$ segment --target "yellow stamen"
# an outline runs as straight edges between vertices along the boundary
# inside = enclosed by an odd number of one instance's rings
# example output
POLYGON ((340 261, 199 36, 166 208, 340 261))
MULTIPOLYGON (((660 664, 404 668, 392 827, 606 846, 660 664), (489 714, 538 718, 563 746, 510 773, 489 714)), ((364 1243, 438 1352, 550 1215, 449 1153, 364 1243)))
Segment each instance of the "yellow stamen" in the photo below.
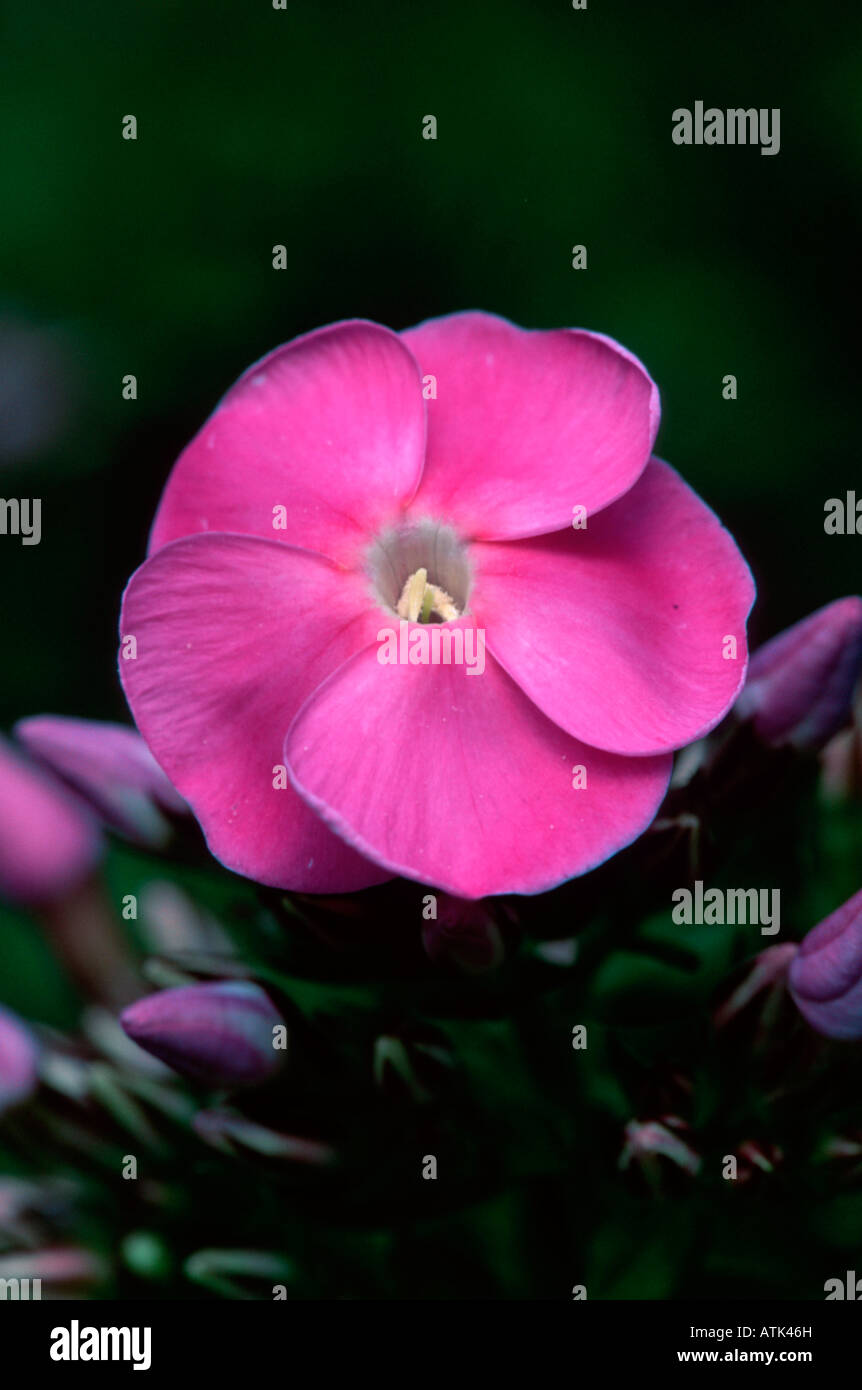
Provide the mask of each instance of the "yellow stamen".
POLYGON ((396 608, 399 617, 415 622, 428 623, 434 613, 444 621, 452 621, 460 616, 457 608, 449 594, 437 585, 427 583, 427 569, 421 567, 411 575, 405 583, 396 608))

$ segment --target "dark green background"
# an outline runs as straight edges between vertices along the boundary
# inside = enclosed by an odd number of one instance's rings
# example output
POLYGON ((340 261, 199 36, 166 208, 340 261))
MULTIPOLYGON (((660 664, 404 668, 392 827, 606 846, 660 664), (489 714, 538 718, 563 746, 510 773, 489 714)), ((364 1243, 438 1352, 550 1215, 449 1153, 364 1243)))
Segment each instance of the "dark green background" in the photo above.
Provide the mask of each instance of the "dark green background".
MULTIPOLYGON (((642 358, 661 388, 664 416, 657 450, 681 471, 735 533, 759 581, 752 633, 759 639, 859 585, 862 538, 825 536, 823 502, 855 485, 860 496, 856 268, 859 253, 862 144, 862 21, 845 4, 590 3, 579 13, 565 0, 449 0, 324 5, 291 0, 285 13, 260 0, 136 4, 81 0, 73 5, 4 5, 0 63, 2 219, 0 223, 0 329, 39 330, 44 362, 3 398, 15 421, 65 406, 65 423, 50 446, 1 465, 0 493, 43 498, 42 545, 0 537, 3 670, 0 727, 38 711, 125 719, 114 663, 121 587, 142 558, 150 522, 172 461, 240 371, 278 343, 330 320, 361 315, 398 327, 468 306, 499 312, 528 327, 582 326, 612 335, 642 358), (671 111, 699 100, 720 107, 781 107, 781 151, 673 145, 671 111), (574 243, 588 246, 589 270, 570 268, 574 243), (124 374, 138 376, 138 401, 121 400, 124 374), (724 374, 738 376, 739 400, 722 400, 724 374), (273 244, 287 245, 289 269, 272 270, 273 244), (120 138, 125 114, 138 117, 137 142, 120 138), (422 117, 437 116, 437 142, 421 139, 422 117)), ((728 1211, 714 1158, 739 1139, 732 1104, 710 1139, 711 1180, 673 1213, 632 1196, 614 1175, 621 1126, 633 1112, 640 1070, 663 1051, 662 1018, 632 1040, 615 1008, 633 980, 662 1017, 666 977, 620 955, 597 979, 589 1004, 601 1021, 577 1110, 569 1113, 571 1056, 559 1042, 580 1005, 563 996, 525 1006, 515 1021, 451 1026, 450 1035, 499 1129, 501 1172, 471 1212, 402 1232, 392 1266, 392 1230, 332 1237, 333 1287, 398 1297, 400 1260, 410 1297, 556 1297, 587 1268, 597 1297, 638 1297, 769 1291, 809 1297, 857 1258, 861 1200, 833 1197, 821 1169, 794 1170, 765 1204, 728 1211), (514 1040, 554 1061, 525 1079, 514 1040), (608 1121, 597 1148, 588 1119, 595 1103, 608 1121), (790 1220, 807 1203, 815 1208, 803 1233, 790 1220), (582 1240, 590 1255, 575 1271, 569 1250, 582 1240)), ((697 1053, 699 1113, 708 1132, 717 1095, 758 1090, 744 1054, 717 1076, 702 1023, 706 995, 734 954, 727 942, 693 939, 702 974, 675 982, 682 1013, 701 1012, 672 1043, 697 1053)), ((8 914, 0 998, 42 1019, 68 1017, 72 1005, 28 927, 8 914)), ((823 877, 795 901, 794 935, 853 890, 851 832, 834 826, 823 877)), ((0 376, 10 378, 16 354, 0 330, 0 376)), ((855 1080, 832 1114, 852 1124, 855 1080)), ((793 1106, 778 1123, 785 1145, 797 1139, 793 1106)), ((761 1092, 738 1112, 743 1128, 760 1112, 761 1092)), ((111 870, 126 892, 135 857, 111 870)), ((478 1116, 466 1100, 448 1122, 478 1116)))

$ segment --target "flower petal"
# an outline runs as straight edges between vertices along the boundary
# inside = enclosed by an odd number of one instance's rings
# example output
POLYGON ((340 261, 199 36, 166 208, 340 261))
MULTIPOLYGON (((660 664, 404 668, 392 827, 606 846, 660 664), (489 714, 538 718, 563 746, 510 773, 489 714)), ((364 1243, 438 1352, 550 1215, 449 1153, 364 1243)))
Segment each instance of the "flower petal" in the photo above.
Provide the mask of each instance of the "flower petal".
POLYGON ((298 545, 353 564, 370 534, 388 523, 412 495, 421 476, 425 435, 425 411, 416 363, 402 341, 388 329, 362 320, 326 326, 277 349, 243 374, 179 458, 168 481, 150 537, 150 555, 170 541, 201 532, 236 532, 298 545))
POLYGON ((289 784, 276 788, 284 734, 303 699, 347 658, 375 639, 379 616, 369 602, 364 577, 343 571, 323 557, 252 537, 211 534, 175 542, 147 561, 131 579, 123 603, 122 634, 137 639, 137 659, 120 659, 121 678, 137 725, 158 761, 200 821, 212 853, 228 867, 260 882, 299 891, 350 891, 390 877, 340 842, 298 798, 289 784))
POLYGON ((445 520, 469 537, 514 539, 547 533, 570 525, 574 506, 585 506, 590 514, 608 505, 632 486, 648 461, 658 427, 660 410, 657 389, 638 360, 607 337, 581 330, 527 331, 488 313, 470 312, 430 320, 401 334, 425 375, 435 376, 437 397, 428 401, 428 439, 422 484, 410 507, 412 514, 445 520))
POLYGON ((733 540, 712 512, 668 465, 654 459, 629 493, 581 529, 516 543, 475 544, 472 549, 478 573, 470 605, 478 623, 486 627, 488 648, 547 717, 584 742, 622 755, 654 754, 682 747, 716 725, 731 705, 745 678, 747 654, 745 624, 755 594, 751 575, 733 540), (724 659, 725 637, 736 638, 736 659, 724 659))
POLYGON ((648 826, 667 787, 671 758, 626 760, 582 746, 547 720, 492 659, 481 674, 470 675, 465 665, 381 665, 373 648, 352 659, 310 698, 291 726, 284 752, 296 789, 346 840, 393 872, 433 884, 465 899, 503 893, 536 893, 596 866, 637 837, 648 826), (587 787, 573 789, 573 766, 587 768, 587 787))

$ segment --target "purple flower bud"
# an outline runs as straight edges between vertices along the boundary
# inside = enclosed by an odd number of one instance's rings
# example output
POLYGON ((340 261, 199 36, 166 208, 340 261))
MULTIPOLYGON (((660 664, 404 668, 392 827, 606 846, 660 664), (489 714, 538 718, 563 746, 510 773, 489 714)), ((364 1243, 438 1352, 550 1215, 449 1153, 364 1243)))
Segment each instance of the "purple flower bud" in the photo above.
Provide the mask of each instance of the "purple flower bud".
POLYGON ((9 1011, 0 1007, 0 1114, 29 1097, 36 1088, 39 1051, 35 1038, 21 1021, 9 1011))
POLYGON ((123 1012, 120 1020, 126 1032, 137 1044, 179 1072, 206 1085, 232 1087, 255 1085, 268 1080, 279 1071, 287 1055, 282 1043, 284 1022, 266 993, 254 983, 219 981, 168 989, 137 1001, 123 1012))
POLYGON ((757 651, 751 659, 746 684, 735 708, 740 719, 751 720, 759 737, 770 746, 790 745, 802 749, 820 749, 847 721, 851 713, 854 688, 862 670, 862 599, 852 596, 833 602, 776 636, 757 651))
POLYGON ((464 900, 439 891, 436 895, 436 918, 423 922, 423 944, 428 955, 435 964, 446 963, 453 964, 468 973, 476 974, 492 969, 500 964, 504 955, 504 945, 499 928, 489 907, 481 901, 464 900))
POLYGON ((862 890, 818 925, 804 938, 789 970, 790 992, 799 1010, 815 1030, 828 1037, 843 1040, 862 1038, 862 890))
POLYGON ((95 823, 82 803, 46 774, 28 763, 4 740, 0 738, 0 895, 24 905, 39 905, 57 900, 82 883, 94 867, 101 853, 101 838, 95 823))
POLYGON ((187 812, 187 806, 156 762, 144 741, 136 731, 123 725, 43 714, 19 721, 14 730, 17 738, 33 756, 37 757, 91 803, 107 824, 138 843, 159 848, 170 836, 170 825, 161 810, 175 815, 187 812))

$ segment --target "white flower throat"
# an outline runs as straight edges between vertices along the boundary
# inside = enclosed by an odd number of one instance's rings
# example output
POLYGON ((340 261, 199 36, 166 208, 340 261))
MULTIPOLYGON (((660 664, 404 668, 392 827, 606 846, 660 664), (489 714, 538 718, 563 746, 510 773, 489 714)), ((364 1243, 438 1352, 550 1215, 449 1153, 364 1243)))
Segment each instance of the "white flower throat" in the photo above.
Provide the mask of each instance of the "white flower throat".
POLYGON ((436 625, 454 622, 466 613, 472 581, 468 547, 450 526, 430 520, 425 520, 390 529, 378 535, 366 555, 366 566, 377 601, 392 615, 409 622, 436 625))

